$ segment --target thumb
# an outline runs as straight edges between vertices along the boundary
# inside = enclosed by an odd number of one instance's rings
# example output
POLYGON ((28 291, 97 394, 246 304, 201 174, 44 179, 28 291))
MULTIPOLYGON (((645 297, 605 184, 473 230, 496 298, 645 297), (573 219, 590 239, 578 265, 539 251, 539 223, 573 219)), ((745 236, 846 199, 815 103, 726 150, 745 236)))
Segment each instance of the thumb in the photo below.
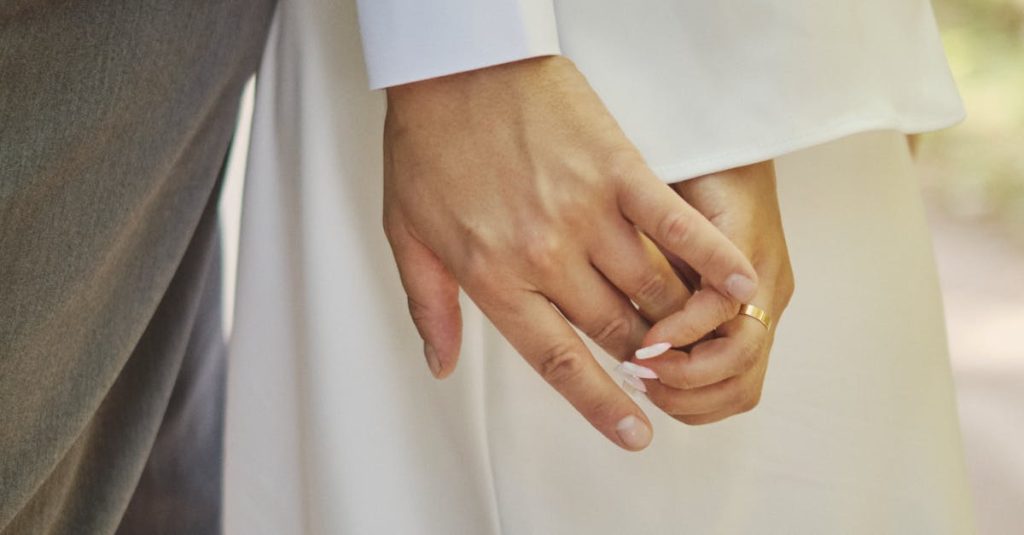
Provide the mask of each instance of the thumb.
POLYGON ((444 378, 454 370, 458 359, 461 343, 462 320, 458 298, 459 288, 458 283, 436 255, 425 245, 417 239, 401 224, 388 226, 386 232, 399 270, 401 281, 407 295, 410 315, 420 336, 424 341, 424 355, 431 372, 437 378, 444 378))

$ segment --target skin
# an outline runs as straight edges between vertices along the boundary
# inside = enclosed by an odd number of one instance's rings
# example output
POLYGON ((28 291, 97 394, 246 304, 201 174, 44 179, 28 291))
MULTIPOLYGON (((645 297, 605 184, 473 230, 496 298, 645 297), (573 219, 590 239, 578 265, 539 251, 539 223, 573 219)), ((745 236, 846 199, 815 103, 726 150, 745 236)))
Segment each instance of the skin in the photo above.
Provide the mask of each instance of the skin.
MULTIPOLYGON (((760 276, 759 290, 751 302, 768 312, 774 320, 770 330, 753 318, 737 314, 739 307, 710 287, 700 288, 681 310, 659 321, 645 336, 644 345, 666 342, 689 351, 670 351, 656 358, 633 362, 655 371, 659 379, 645 381, 650 399, 665 412, 688 424, 707 424, 753 409, 759 403, 775 329, 794 291, 794 278, 783 231, 776 191, 773 162, 765 162, 674 184, 676 191, 692 205, 703 213, 747 254, 760 276)), ((683 263, 673 258, 686 279, 697 280, 683 263)))
MULTIPOLYGON (((757 294, 757 273, 742 251, 705 217, 653 174, 571 61, 559 56, 533 59, 390 88, 384 138, 384 224, 431 371, 440 378, 450 375, 456 364, 462 334, 458 295, 460 286, 520 354, 598 430, 621 447, 632 450, 644 449, 651 439, 650 422, 636 404, 604 372, 567 322, 571 322, 619 360, 629 358, 648 333, 650 323, 682 308, 690 293, 659 249, 670 252, 736 306, 757 294), (623 432, 622 423, 632 421, 640 426, 623 432)), ((700 301, 689 309, 700 314, 700 301)))

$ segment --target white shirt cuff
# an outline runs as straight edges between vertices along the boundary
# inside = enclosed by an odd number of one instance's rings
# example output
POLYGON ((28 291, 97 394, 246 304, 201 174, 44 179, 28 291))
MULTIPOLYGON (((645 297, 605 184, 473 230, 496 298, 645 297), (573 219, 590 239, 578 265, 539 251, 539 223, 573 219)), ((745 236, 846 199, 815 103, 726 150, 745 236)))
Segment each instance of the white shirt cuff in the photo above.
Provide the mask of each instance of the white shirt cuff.
POLYGON ((358 0, 359 14, 365 59, 371 88, 378 89, 539 56, 561 54, 552 0, 358 0))

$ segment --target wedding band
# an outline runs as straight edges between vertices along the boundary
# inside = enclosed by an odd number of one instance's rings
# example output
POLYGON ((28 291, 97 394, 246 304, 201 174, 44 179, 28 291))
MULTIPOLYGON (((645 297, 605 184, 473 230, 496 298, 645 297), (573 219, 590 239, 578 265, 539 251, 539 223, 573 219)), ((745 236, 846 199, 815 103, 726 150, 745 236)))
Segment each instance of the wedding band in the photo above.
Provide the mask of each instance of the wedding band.
POLYGON ((770 315, 764 310, 752 304, 745 304, 740 307, 739 313, 753 318, 759 321, 766 329, 770 329, 772 322, 770 315))

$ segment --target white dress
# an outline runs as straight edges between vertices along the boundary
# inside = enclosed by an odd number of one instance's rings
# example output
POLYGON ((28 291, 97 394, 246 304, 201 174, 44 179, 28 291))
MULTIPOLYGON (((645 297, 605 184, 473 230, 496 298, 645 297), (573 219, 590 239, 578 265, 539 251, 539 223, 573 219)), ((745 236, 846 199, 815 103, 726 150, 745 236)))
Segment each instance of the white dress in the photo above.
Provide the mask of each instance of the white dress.
MULTIPOLYGON (((936 277, 921 203, 903 134, 948 126, 962 115, 926 1, 793 1, 568 0, 556 2, 561 50, 574 59, 661 177, 673 180, 773 157, 798 289, 777 334, 761 405, 754 411, 708 427, 686 427, 641 400, 654 425, 654 443, 641 454, 626 453, 605 440, 530 369, 468 300, 462 300, 465 330, 462 356, 456 374, 440 383, 428 373, 380 221, 383 94, 368 91, 354 6, 339 0, 284 1, 279 12, 259 82, 243 218, 234 336, 229 377, 225 521, 228 534, 485 534, 840 533, 959 534, 973 531, 936 277)), ((610 368, 614 361, 592 346, 610 368)))

